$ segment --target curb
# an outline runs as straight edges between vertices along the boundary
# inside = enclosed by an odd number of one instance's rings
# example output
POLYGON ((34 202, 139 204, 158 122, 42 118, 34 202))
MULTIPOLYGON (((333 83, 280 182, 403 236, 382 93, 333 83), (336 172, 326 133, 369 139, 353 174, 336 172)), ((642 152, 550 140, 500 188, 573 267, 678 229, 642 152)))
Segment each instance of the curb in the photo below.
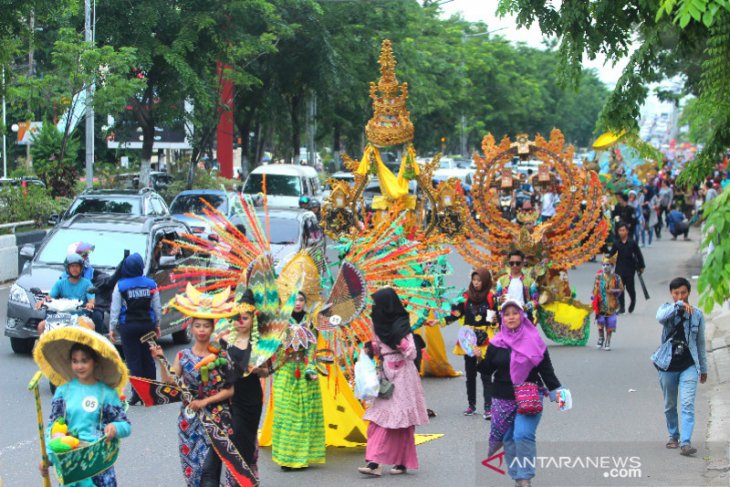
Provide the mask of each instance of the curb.
POLYGON ((708 366, 712 387, 708 393, 709 397, 709 421, 706 440, 708 444, 709 453, 706 465, 708 485, 714 486, 725 485, 730 485, 730 431, 730 372, 730 310, 720 309, 710 314, 707 331, 710 338, 708 342, 708 366), (713 444, 723 445, 713 449, 713 444))

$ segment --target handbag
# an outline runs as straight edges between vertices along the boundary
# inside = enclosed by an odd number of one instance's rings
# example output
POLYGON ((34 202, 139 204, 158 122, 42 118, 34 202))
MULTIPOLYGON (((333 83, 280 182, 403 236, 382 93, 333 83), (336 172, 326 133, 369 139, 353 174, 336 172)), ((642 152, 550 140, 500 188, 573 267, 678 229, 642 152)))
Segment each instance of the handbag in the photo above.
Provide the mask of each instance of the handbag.
POLYGON ((679 326, 683 326, 683 321, 674 327, 666 339, 651 356, 651 360, 656 366, 658 368, 665 371, 669 368, 673 354, 673 336, 677 333, 679 326))
POLYGON ((528 415, 535 415, 541 413, 543 409, 543 404, 539 388, 537 384, 533 382, 525 382, 514 386, 514 393, 517 406, 517 414, 528 415))
POLYGON ((383 376, 380 377, 378 399, 389 399, 392 397, 395 387, 393 383, 383 376))

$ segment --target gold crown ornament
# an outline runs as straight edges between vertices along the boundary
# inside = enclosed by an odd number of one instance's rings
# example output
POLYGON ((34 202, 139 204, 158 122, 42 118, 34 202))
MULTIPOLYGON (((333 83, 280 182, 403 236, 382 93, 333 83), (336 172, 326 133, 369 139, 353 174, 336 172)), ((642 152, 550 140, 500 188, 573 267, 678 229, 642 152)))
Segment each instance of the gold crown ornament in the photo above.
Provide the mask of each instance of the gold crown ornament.
POLYGON ((410 119, 410 114, 406 107, 408 95, 408 83, 399 84, 395 74, 396 60, 393 54, 391 40, 385 39, 382 44, 379 60, 381 76, 377 84, 370 82, 370 96, 373 102, 373 117, 368 121, 365 130, 368 141, 377 147, 385 147, 404 144, 413 140, 414 134, 414 127, 410 119))

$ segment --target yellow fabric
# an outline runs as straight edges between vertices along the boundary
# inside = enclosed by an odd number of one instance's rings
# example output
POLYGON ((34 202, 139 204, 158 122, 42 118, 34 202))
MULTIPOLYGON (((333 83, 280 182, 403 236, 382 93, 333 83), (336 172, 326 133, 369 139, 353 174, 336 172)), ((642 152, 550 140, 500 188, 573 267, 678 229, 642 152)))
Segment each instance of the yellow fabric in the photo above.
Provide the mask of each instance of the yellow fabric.
POLYGON ((443 337, 439 327, 435 326, 423 326, 417 332, 423 337, 426 344, 420 370, 422 376, 447 377, 457 377, 463 374, 455 370, 449 362, 446 352, 443 337))
POLYGON ((606 132, 599 136, 597 140, 593 143, 592 147, 597 150, 603 150, 608 148, 615 144, 619 140, 627 133, 623 129, 620 133, 612 132, 606 132))
MULTIPOLYGON (((375 210, 386 210, 390 208, 392 204, 386 197, 379 195, 373 197, 372 203, 371 207, 375 210)), ((415 210, 417 203, 417 199, 415 195, 407 195, 402 199, 403 203, 403 209, 410 210, 415 210)))
POLYGON ((561 302, 553 302, 542 307, 546 310, 553 313, 555 321, 566 326, 571 330, 576 331, 581 329, 584 325, 586 317, 590 314, 591 310, 587 306, 583 307, 579 307, 572 304, 561 302))
MULTIPOLYGON (((396 200, 408 194, 408 181, 402 176, 402 169, 399 173, 399 176, 394 175, 383 162, 377 149, 373 146, 369 144, 364 151, 359 165, 355 172, 356 174, 365 175, 369 172, 371 155, 374 157, 380 188, 382 193, 387 199, 396 200)), ((415 168, 416 174, 419 169, 415 168)))

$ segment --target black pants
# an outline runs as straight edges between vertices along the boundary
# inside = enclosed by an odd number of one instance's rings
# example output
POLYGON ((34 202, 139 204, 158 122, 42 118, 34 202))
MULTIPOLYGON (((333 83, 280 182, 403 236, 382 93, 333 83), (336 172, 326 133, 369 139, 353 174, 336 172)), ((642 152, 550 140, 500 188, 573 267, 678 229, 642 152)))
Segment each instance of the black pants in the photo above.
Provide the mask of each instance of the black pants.
POLYGON ((233 404, 231 409, 232 417, 232 424, 234 433, 231 439, 248 466, 254 468, 257 464, 257 450, 258 428, 262 412, 262 403, 242 405, 233 404))
POLYGON ((91 312, 91 318, 94 323, 96 332, 103 335, 107 335, 109 330, 108 329, 104 322, 104 318, 105 314, 103 310, 96 308, 91 312))
POLYGON ((222 468, 222 463, 219 457, 211 446, 209 449, 202 467, 202 470, 199 487, 219 487, 222 468))
MULTIPOLYGON (((630 273, 626 272, 622 273, 617 273, 620 277, 624 285, 625 290, 628 294, 630 299, 630 310, 634 308, 636 298, 635 283, 635 272, 631 271, 630 273)), ((619 297, 620 308, 622 312, 625 310, 625 294, 623 291, 619 297)))
POLYGON ((485 410, 491 410, 491 388, 492 386, 491 377, 481 370, 478 370, 476 357, 465 356, 464 355, 465 365, 465 369, 467 396, 469 405, 476 408, 476 376, 478 371, 480 375, 483 388, 485 410))
MULTIPOLYGON (((154 360, 147 345, 140 342, 140 337, 156 329, 153 323, 128 322, 119 325, 119 330, 125 359, 131 375, 144 378, 152 379, 156 379, 156 370, 154 360)), ((132 400, 138 397, 134 390, 132 400)))

